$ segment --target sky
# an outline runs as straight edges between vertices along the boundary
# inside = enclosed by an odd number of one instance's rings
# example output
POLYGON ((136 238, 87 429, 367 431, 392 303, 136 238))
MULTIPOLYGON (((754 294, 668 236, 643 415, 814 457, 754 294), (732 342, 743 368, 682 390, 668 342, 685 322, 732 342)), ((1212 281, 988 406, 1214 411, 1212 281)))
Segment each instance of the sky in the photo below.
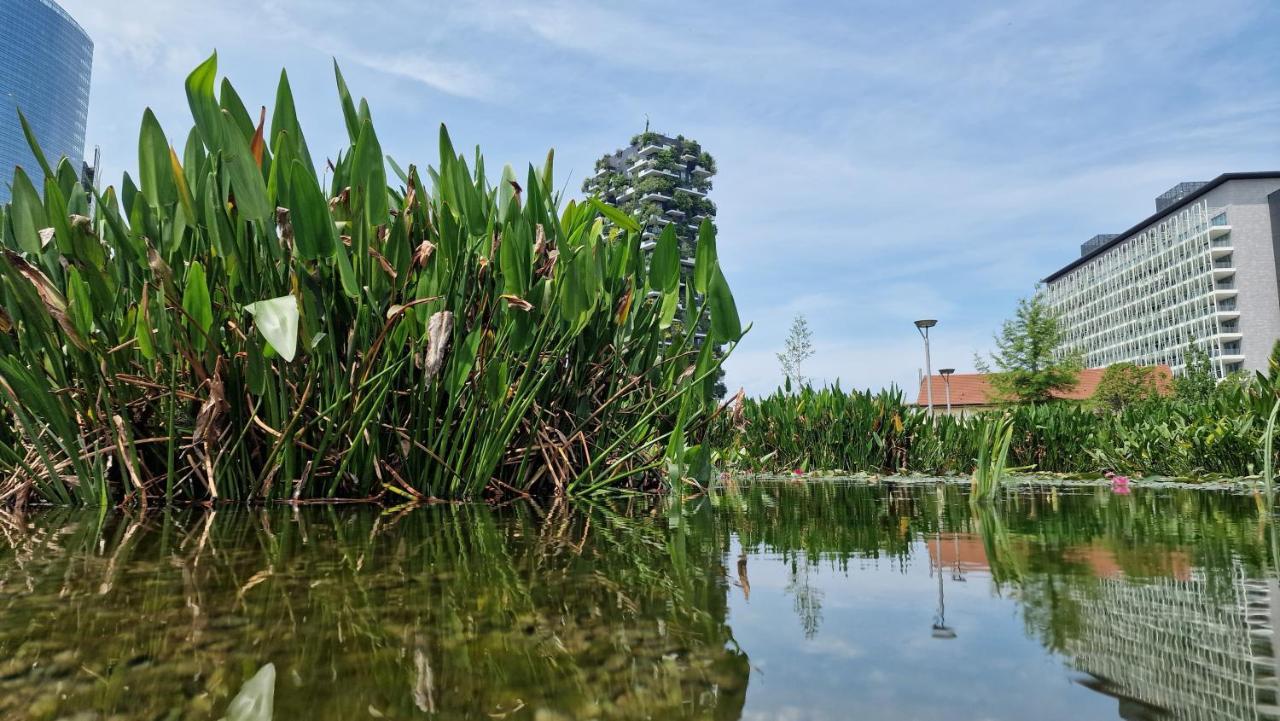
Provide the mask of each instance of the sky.
POLYGON ((1280 4, 1274 0, 931 2, 640 1, 614 3, 565 0, 462 2, 311 0, 62 0, 96 42, 87 147, 101 146, 104 183, 134 167, 138 126, 144 107, 151 107, 178 148, 192 123, 182 86, 186 74, 216 48, 220 67, 251 109, 271 107, 280 68, 287 68, 312 155, 331 154, 347 144, 330 63, 336 57, 354 94, 368 98, 384 150, 401 163, 435 164, 438 123, 447 123, 457 148, 480 145, 490 166, 539 164, 554 147, 558 180, 574 198, 597 158, 624 145, 648 120, 653 130, 695 138, 718 162, 711 199, 717 204, 720 258, 749 332, 726 363, 728 387, 766 395, 782 381, 777 357, 795 315, 804 313, 814 335, 815 356, 801 369, 817 383, 840 381, 842 388, 916 387, 924 350, 912 320, 933 317, 932 366, 968 371, 1015 305, 1040 279, 1078 256, 1078 245, 1097 233, 1124 230, 1154 212, 1154 197, 1182 180, 1208 180, 1226 171, 1280 170, 1280 4))

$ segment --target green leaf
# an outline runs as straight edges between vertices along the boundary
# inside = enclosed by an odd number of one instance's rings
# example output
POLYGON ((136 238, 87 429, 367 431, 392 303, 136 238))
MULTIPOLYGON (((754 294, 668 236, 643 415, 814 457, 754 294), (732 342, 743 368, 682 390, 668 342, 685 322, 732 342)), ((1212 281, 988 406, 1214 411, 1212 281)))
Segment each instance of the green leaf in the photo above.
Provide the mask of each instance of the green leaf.
POLYGON ((640 227, 634 218, 627 215, 617 208, 601 201, 597 197, 592 197, 587 200, 593 207, 608 219, 611 223, 627 232, 635 233, 640 231, 640 227))
POLYGON ((148 309, 140 302, 135 311, 135 337, 140 353, 148 360, 155 360, 157 356, 153 337, 148 318, 148 309))
POLYGON ((387 182, 384 157, 375 131, 371 123, 367 121, 361 125, 358 138, 351 159, 352 174, 351 185, 362 189, 365 197, 366 218, 368 223, 375 226, 386 223, 389 212, 387 194, 387 182))
POLYGON ((169 145, 162 129, 151 109, 147 108, 144 113, 139 140, 139 178, 142 194, 151 206, 158 209, 166 209, 177 201, 177 191, 173 181, 173 174, 170 162, 169 145))
POLYGON ((694 288, 697 293, 705 295, 708 290, 715 271, 718 267, 718 260, 716 246, 716 235, 714 227, 709 219, 704 219, 699 227, 693 276, 694 288))
POLYGON ((334 71, 340 100, 342 107, 344 119, 349 137, 349 142, 353 144, 357 142, 360 131, 360 121, 349 91, 336 59, 334 59, 334 71))
POLYGON ((661 234, 652 253, 650 264, 649 284, 652 289, 665 293, 678 291, 679 281, 680 261, 678 241, 673 224, 668 224, 661 234))
POLYGON ((306 166, 299 160, 293 160, 290 180, 291 202, 291 219, 293 226, 296 246, 299 256, 306 260, 315 260, 333 256, 337 242, 334 224, 328 210, 328 205, 312 169, 306 166))
POLYGON ((221 146, 221 128, 220 109, 214 91, 217 68, 217 55, 216 50, 211 56, 193 70, 186 80, 186 93, 197 131, 205 146, 211 150, 215 150, 221 146))
POLYGON ((188 271, 181 305, 194 324, 194 332, 190 333, 193 346, 202 352, 206 346, 206 337, 213 323, 213 316, 210 296, 203 266, 200 262, 194 261, 188 271))
POLYGON ((480 327, 469 334, 463 343, 455 348, 448 366, 446 386, 451 398, 456 401, 474 366, 483 332, 480 327))
POLYGON ((310 172, 315 172, 315 166, 309 153, 297 116, 293 96, 286 72, 282 70, 277 90, 276 101, 271 120, 270 140, 275 141, 281 132, 286 132, 296 154, 310 172))
POLYGON ((67 295, 68 313, 74 326, 81 336, 89 339, 92 335, 94 320, 94 314, 90 288, 76 268, 71 266, 68 273, 67 282, 67 295))
POLYGON ((248 141, 229 112, 224 109, 221 113, 223 130, 223 159, 230 176, 231 186, 235 196, 235 204, 242 219, 266 223, 271 219, 272 211, 267 196, 264 178, 251 152, 248 141))
POLYGON ((18 246, 25 252, 33 255, 39 255, 42 250, 39 231, 48 226, 44 208, 37 190, 21 167, 15 167, 12 188, 11 210, 10 217, 18 246))
POLYGON ((28 145, 46 177, 53 177, 54 173, 47 159, 39 145, 38 140, 35 135, 24 114, 19 109, 18 114, 21 126, 28 145))
POLYGON ((736 342, 742 337, 741 323, 733 296, 721 270, 717 268, 710 283, 708 297, 708 303, 710 307, 711 325, 712 336, 719 342, 736 342))
POLYGON ((244 310, 254 316, 257 329, 270 346, 288 363, 295 358, 297 347, 299 312, 296 299, 291 295, 260 301, 246 305, 244 310))

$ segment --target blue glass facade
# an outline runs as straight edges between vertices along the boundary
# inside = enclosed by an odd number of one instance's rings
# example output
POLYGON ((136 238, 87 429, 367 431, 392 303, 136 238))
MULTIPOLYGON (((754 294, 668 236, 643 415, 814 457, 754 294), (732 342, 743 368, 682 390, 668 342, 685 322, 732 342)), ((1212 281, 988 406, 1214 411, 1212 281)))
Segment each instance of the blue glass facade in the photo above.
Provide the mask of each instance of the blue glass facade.
POLYGON ((69 158, 78 171, 84 156, 84 140, 89 98, 93 51, 93 44, 86 32, 53 0, 0 0, 0 203, 8 202, 14 166, 22 166, 39 186, 40 180, 35 159, 29 149, 17 115, 18 108, 26 116, 46 157, 53 163, 64 156, 69 158))

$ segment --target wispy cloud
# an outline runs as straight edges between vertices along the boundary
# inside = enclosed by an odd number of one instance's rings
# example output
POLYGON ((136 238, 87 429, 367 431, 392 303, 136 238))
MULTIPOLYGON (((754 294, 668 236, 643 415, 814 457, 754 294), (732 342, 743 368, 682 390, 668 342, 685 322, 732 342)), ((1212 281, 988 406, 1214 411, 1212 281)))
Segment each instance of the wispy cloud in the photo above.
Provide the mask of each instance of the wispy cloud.
POLYGON ((939 317, 935 357, 965 369, 1013 304, 1093 233, 1121 230, 1151 212, 1153 196, 1180 180, 1210 178, 1224 171, 1280 168, 1280 59, 1271 30, 1280 25, 1280 6, 1270 0, 1169 0, 1156 12, 1144 5, 1083 0, 981 0, 916 9, 889 2, 781 4, 768 0, 743 0, 731 6, 646 0, 624 6, 577 0, 520 0, 428 6, 409 0, 360 5, 338 0, 227 1, 133 0, 126 9, 92 0, 65 0, 99 45, 88 142, 103 145, 109 166, 129 167, 140 109, 151 104, 171 133, 190 125, 181 83, 188 70, 213 47, 247 99, 269 105, 277 67, 288 65, 312 149, 337 148, 345 134, 334 106, 329 57, 338 56, 356 93, 369 96, 387 152, 412 161, 432 162, 434 123, 447 120, 456 139, 478 142, 497 161, 534 161, 555 145, 559 170, 576 184, 600 154, 620 145, 650 117, 656 128, 697 138, 719 161, 712 198, 718 204, 721 254, 744 318, 756 324, 728 366, 730 384, 763 393, 780 380, 775 357, 795 312, 807 312, 819 346, 809 374, 850 387, 913 386, 920 352, 911 319, 918 314, 939 317))

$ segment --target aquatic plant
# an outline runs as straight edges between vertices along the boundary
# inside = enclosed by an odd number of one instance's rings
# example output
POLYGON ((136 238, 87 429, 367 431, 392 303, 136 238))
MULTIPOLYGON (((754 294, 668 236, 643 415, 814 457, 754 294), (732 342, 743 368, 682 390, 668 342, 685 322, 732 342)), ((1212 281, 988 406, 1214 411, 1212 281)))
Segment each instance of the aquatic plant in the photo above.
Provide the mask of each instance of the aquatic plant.
POLYGON ((1012 419, 1008 416, 988 419, 984 422, 981 441, 974 471, 971 477, 970 503, 990 503, 998 491, 1008 471, 1008 458, 1014 430, 1012 419))
POLYGON ((192 72, 185 85, 195 125, 177 151, 149 109, 142 119, 137 175, 99 193, 82 185, 69 162, 51 166, 29 136, 41 168, 14 171, 12 202, 0 217, 0 427, 0 502, 84 503, 404 497, 471 498, 481 493, 587 495, 611 488, 653 486, 667 470, 678 476, 706 471, 700 436, 716 408, 711 389, 724 357, 712 347, 736 343, 743 331, 716 254, 713 225, 703 223, 690 285, 682 292, 678 239, 668 228, 645 264, 638 227, 629 217, 596 201, 561 204, 553 182, 553 155, 518 179, 510 166, 490 177, 481 154, 459 154, 442 126, 436 165, 403 168, 383 155, 366 101, 355 102, 335 65, 338 96, 350 144, 324 163, 330 186, 324 189, 297 115, 288 79, 282 72, 270 122, 264 107, 256 121, 225 78, 215 93, 216 54, 192 72), (680 308, 710 320, 705 341, 672 320, 680 308))
POLYGON ((793 393, 780 390, 766 397, 734 399, 733 412, 720 415, 711 440, 726 463, 743 472, 786 472, 798 467, 813 471, 834 470, 869 473, 971 474, 988 418, 1008 415, 1014 430, 1009 449, 1009 465, 1051 472, 1101 475, 1108 470, 1129 476, 1215 477, 1252 475, 1263 467, 1263 434, 1276 396, 1270 381, 1262 379, 1221 389, 1205 402, 1164 397, 1118 410, 1061 402, 1009 406, 998 411, 930 419, 926 411, 907 402, 898 388, 877 392, 845 392, 837 386, 819 389, 804 387, 793 393))

